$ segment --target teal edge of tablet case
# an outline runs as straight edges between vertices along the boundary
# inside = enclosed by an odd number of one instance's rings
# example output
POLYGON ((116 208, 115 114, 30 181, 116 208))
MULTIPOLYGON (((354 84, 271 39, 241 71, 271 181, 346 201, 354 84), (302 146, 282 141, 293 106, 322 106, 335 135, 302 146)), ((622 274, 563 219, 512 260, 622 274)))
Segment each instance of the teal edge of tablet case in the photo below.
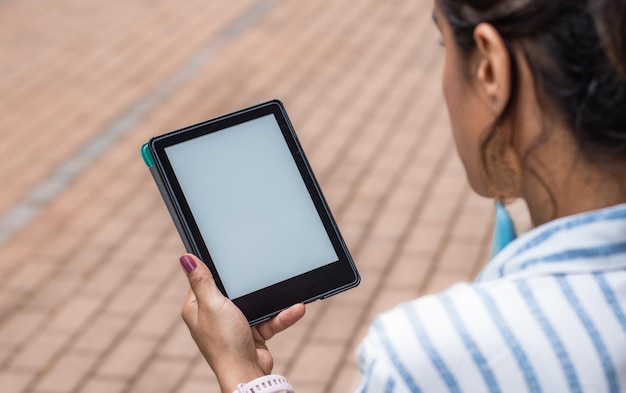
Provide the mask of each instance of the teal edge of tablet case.
POLYGON ((156 164, 148 143, 144 143, 141 148, 141 154, 144 162, 150 171, 168 210, 187 252, 196 254, 188 238, 178 215, 175 207, 172 202, 168 192, 156 166, 156 164))
POLYGON ((148 143, 144 143, 141 148, 141 151, 142 157, 144 161, 148 168, 152 168, 155 164, 154 158, 149 148, 149 144, 148 143))

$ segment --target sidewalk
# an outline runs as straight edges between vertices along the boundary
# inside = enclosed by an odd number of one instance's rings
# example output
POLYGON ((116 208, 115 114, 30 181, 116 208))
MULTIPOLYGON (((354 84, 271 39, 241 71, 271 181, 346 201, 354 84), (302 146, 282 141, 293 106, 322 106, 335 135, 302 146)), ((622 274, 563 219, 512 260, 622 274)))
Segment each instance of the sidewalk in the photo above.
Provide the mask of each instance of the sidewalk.
POLYGON ((177 261, 184 249, 138 150, 149 137, 276 97, 283 100, 363 278, 358 288, 308 307, 306 319, 269 343, 276 360, 275 372, 287 375, 298 392, 350 392, 359 381, 353 353, 374 315, 406 300, 443 289, 455 282, 472 279, 488 257, 493 205, 471 193, 451 141, 446 110, 439 90, 443 51, 431 19, 431 3, 411 0, 389 2, 336 0, 140 1, 59 0, 50 2, 0 1, 0 190, 0 393, 85 393, 218 392, 217 385, 178 314, 187 286, 177 261))

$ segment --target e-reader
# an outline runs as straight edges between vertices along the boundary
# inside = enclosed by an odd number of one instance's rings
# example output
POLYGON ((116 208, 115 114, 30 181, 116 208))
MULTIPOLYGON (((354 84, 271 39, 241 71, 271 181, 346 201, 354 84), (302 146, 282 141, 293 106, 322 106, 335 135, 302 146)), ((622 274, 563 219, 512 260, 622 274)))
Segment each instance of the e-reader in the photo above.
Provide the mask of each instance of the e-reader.
POLYGON ((153 176, 187 251, 198 256, 210 269, 220 290, 240 308, 252 326, 266 320, 295 303, 307 303, 333 295, 359 285, 360 277, 282 103, 273 100, 153 138, 142 147, 142 155, 153 176))

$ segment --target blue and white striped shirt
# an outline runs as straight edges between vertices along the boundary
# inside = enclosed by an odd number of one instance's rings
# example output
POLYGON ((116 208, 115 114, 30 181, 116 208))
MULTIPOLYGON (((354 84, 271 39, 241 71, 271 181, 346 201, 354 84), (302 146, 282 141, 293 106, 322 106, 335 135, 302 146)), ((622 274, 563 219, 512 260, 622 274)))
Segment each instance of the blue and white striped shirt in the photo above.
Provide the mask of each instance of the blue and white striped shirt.
POLYGON ((492 392, 626 392, 626 204, 560 219, 535 228, 511 243, 492 260, 474 283, 458 284, 439 294, 425 297, 401 305, 377 318, 358 351, 359 364, 363 377, 359 392, 492 392))

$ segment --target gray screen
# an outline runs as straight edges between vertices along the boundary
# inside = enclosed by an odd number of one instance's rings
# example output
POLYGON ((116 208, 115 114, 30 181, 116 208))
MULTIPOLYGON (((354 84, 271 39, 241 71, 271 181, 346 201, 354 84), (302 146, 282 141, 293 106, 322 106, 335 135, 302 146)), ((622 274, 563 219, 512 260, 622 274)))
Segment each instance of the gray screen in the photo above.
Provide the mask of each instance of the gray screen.
POLYGON ((165 150, 228 295, 233 299, 336 261, 338 258, 273 115, 269 115, 169 147, 165 150))

